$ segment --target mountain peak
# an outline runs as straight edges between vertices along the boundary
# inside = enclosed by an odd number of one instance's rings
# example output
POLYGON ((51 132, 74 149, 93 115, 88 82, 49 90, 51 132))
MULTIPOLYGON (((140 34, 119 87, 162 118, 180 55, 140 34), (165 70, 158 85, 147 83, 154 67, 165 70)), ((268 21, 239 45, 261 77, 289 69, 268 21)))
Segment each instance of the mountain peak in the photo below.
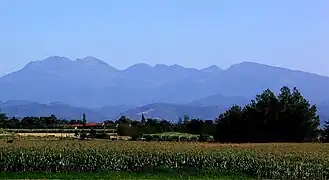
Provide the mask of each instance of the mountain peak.
POLYGON ((203 72, 217 72, 223 70, 221 69, 217 66, 216 65, 212 65, 208 67, 200 70, 203 72))
POLYGON ((71 60, 69 58, 62 56, 50 56, 45 59, 44 60, 44 61, 47 60, 55 59, 60 60, 71 60))
POLYGON ((268 67, 275 68, 279 68, 281 67, 272 66, 264 64, 253 62, 252 62, 247 61, 243 62, 231 65, 228 69, 239 67, 243 68, 254 67, 266 67, 264 68, 268 67))
POLYGON ((49 57, 43 60, 37 62, 42 62, 46 63, 51 62, 58 62, 56 63, 63 62, 72 62, 72 60, 68 58, 60 56, 49 56, 49 57))
POLYGON ((89 66, 110 66, 107 63, 95 57, 89 56, 86 57, 82 59, 77 59, 75 62, 79 64, 85 64, 89 66))
POLYGON ((89 56, 86 57, 81 59, 78 58, 76 61, 87 62, 101 62, 105 63, 105 62, 95 57, 89 56))
POLYGON ((89 56, 86 57, 81 59, 76 59, 75 63, 76 63, 77 66, 81 68, 82 67, 86 69, 88 69, 94 71, 101 71, 105 73, 107 72, 105 71, 116 72, 119 70, 111 66, 102 60, 99 59, 95 57, 89 56))
POLYGON ((153 67, 148 64, 144 63, 138 63, 136 64, 135 64, 125 69, 125 71, 133 69, 143 69, 143 70, 152 68, 153 67))
POLYGON ((186 68, 182 66, 177 64, 170 65, 171 68, 173 68, 179 69, 186 68))
POLYGON ((212 65, 206 68, 204 69, 221 69, 219 67, 215 65, 212 65))
POLYGON ((37 69, 41 67, 45 69, 60 68, 66 68, 64 67, 70 68, 74 63, 73 61, 68 58, 60 56, 50 56, 43 60, 33 61, 32 61, 26 65, 24 69, 37 69))
POLYGON ((53 63, 51 64, 58 63, 69 63, 74 62, 68 58, 60 56, 50 56, 46 58, 46 59, 34 61, 32 61, 27 65, 32 64, 44 64, 48 63, 46 64, 53 63))

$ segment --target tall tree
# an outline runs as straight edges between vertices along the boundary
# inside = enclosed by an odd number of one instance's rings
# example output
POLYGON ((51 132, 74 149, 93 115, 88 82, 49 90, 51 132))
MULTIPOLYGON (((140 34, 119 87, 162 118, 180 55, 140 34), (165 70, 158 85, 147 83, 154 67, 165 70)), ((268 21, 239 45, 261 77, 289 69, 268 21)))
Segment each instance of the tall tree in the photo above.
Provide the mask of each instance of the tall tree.
POLYGON ((190 119, 188 115, 184 115, 184 122, 187 121, 191 120, 190 119))
POLYGON ((6 128, 12 128, 16 129, 20 128, 20 121, 15 117, 13 117, 7 120, 6 128))
POLYGON ((144 124, 145 124, 146 120, 144 116, 144 114, 142 114, 142 116, 141 123, 144 124))
POLYGON ((271 141, 276 139, 277 126, 278 120, 278 100, 276 96, 271 90, 267 89, 261 94, 256 96, 255 101, 254 101, 250 104, 253 109, 254 107, 254 110, 252 110, 253 116, 251 119, 250 116, 247 120, 248 124, 249 135, 252 134, 253 139, 259 141, 264 142, 271 141), (256 132, 255 130, 251 131, 252 128, 253 130, 256 126, 257 128, 256 132))
POLYGON ((87 123, 87 121, 85 113, 83 113, 82 121, 84 129, 86 127, 87 123))
POLYGON ((55 115, 51 114, 51 116, 49 117, 51 125, 53 126, 51 127, 55 127, 55 126, 57 122, 57 119, 55 115))
POLYGON ((244 126, 243 111, 241 107, 236 105, 234 105, 228 110, 219 116, 216 121, 217 125, 216 126, 216 130, 215 139, 219 141, 226 142, 232 142, 241 141, 243 138, 244 133, 243 130, 244 126))
POLYGON ((5 113, 0 113, 0 127, 2 128, 6 128, 6 121, 8 118, 5 113))
POLYGON ((254 142, 283 141, 291 141, 298 142, 306 140, 312 140, 318 136, 319 117, 317 114, 317 110, 315 105, 311 105, 302 95, 297 88, 293 88, 292 92, 288 87, 285 86, 281 88, 278 98, 273 92, 268 89, 261 94, 257 95, 255 99, 251 101, 251 103, 242 108, 238 106, 234 106, 219 116, 217 120, 215 138, 220 141, 228 141, 241 142, 245 141, 254 142))
POLYGON ((321 133, 321 140, 325 142, 329 142, 329 120, 325 122, 325 124, 324 128, 321 133))
POLYGON ((318 132, 318 127, 320 123, 319 117, 317 113, 317 109, 315 105, 311 105, 308 100, 305 99, 295 86, 292 93, 288 95, 287 87, 283 87, 279 97, 281 97, 280 102, 282 110, 280 118, 284 121, 284 125, 282 121, 280 126, 284 129, 280 129, 285 135, 287 141, 301 141, 308 140, 312 139, 316 137, 318 132))

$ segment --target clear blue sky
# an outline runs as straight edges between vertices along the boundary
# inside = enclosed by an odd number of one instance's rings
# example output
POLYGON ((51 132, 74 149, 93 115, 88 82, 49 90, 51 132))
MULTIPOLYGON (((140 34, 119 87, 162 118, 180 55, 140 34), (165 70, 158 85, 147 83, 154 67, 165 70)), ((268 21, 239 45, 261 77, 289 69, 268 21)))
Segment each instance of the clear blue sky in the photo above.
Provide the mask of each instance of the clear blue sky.
POLYGON ((213 64, 226 68, 232 64, 244 61, 251 61, 324 74, 329 76, 329 0, 129 0, 0 0, 0 25, 1 29, 0 38, 0 75, 22 68, 28 61, 40 60, 53 55, 64 56, 74 59, 89 56, 97 57, 120 69, 125 68, 135 63, 148 63, 152 65, 159 63, 168 64, 178 64, 188 67, 203 68, 213 64))

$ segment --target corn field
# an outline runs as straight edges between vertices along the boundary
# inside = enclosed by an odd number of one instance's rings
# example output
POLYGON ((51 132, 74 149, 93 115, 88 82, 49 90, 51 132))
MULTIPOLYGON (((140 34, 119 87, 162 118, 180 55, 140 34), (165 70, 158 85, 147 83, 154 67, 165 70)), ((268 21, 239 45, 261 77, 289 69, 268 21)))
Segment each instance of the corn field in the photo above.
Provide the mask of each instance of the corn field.
POLYGON ((168 142, 130 142, 123 141, 111 142, 102 140, 88 141, 36 141, 23 140, 8 144, 2 141, 0 144, 0 170, 4 172, 96 172, 118 171, 139 172, 153 172, 159 169, 165 169, 176 172, 192 172, 197 175, 204 173, 226 171, 241 173, 260 178, 283 179, 329 179, 329 144, 304 144, 284 143, 262 144, 232 144, 168 142))

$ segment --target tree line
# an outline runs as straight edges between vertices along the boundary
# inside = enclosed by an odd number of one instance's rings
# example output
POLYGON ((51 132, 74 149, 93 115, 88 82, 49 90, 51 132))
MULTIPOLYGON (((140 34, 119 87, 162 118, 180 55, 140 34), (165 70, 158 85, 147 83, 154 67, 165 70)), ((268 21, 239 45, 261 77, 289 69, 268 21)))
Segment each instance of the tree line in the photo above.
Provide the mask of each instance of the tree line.
POLYGON ((314 140, 318 138, 320 131, 318 128, 320 124, 320 120, 315 105, 311 105, 302 95, 297 88, 293 88, 292 92, 287 86, 282 87, 278 96, 268 89, 261 94, 257 95, 255 99, 251 101, 251 103, 243 107, 237 106, 233 106, 224 113, 219 116, 217 120, 216 137, 219 141, 228 142, 271 142, 275 141, 288 142, 297 142, 314 140))
POLYGON ((7 117, 5 113, 0 113, 0 128, 17 129, 52 129, 62 127, 62 129, 65 125, 80 124, 84 124, 87 122, 83 120, 73 120, 59 119, 54 115, 47 116, 43 117, 34 117, 32 116, 24 117, 20 119, 16 117, 7 117))
MULTIPOLYGON (((104 128, 116 128, 118 134, 124 136, 131 136, 134 140, 145 134, 150 134, 166 132, 176 132, 194 134, 202 136, 213 136, 216 141, 221 142, 294 142, 313 141, 321 139, 323 141, 329 141, 329 122, 327 121, 324 129, 319 129, 320 120, 318 115, 316 106, 311 104, 302 95, 297 88, 291 89, 284 85, 280 90, 278 95, 268 89, 259 94, 248 104, 244 106, 234 105, 220 115, 214 120, 191 119, 186 115, 183 119, 179 119, 178 122, 148 118, 142 115, 140 120, 133 120, 123 116, 117 120, 113 121, 109 120, 104 121, 104 128)), ((46 117, 25 117, 20 120, 16 118, 8 118, 4 114, 0 114, 0 127, 11 128, 54 128, 60 125, 77 124, 86 124, 86 119, 85 114, 83 120, 66 120, 58 119, 53 115, 46 117)))
POLYGON ((118 134, 124 136, 131 136, 133 140, 141 137, 146 134, 155 134, 167 132, 176 132, 183 133, 200 135, 205 136, 212 136, 215 132, 216 125, 215 121, 211 120, 191 119, 186 115, 183 120, 176 122, 172 122, 165 120, 161 120, 149 118, 146 119, 142 114, 141 120, 132 120, 124 116, 116 121, 104 121, 105 124, 113 127, 116 126, 118 134))
POLYGON ((144 115, 140 121, 130 120, 123 116, 117 122, 106 122, 108 123, 119 124, 118 128, 118 132, 123 135, 128 135, 134 137, 138 137, 144 134, 167 132, 178 132, 194 134, 198 134, 203 136, 212 135, 216 141, 221 142, 293 142, 316 141, 320 140, 329 142, 329 122, 327 121, 324 129, 319 129, 320 121, 316 106, 309 103, 302 95, 295 86, 292 90, 286 86, 282 86, 278 95, 268 89, 259 94, 248 104, 244 106, 234 105, 223 113, 218 116, 215 120, 210 120, 190 119, 186 116, 181 120, 176 123, 172 123, 168 121, 164 120, 145 119, 144 115))

